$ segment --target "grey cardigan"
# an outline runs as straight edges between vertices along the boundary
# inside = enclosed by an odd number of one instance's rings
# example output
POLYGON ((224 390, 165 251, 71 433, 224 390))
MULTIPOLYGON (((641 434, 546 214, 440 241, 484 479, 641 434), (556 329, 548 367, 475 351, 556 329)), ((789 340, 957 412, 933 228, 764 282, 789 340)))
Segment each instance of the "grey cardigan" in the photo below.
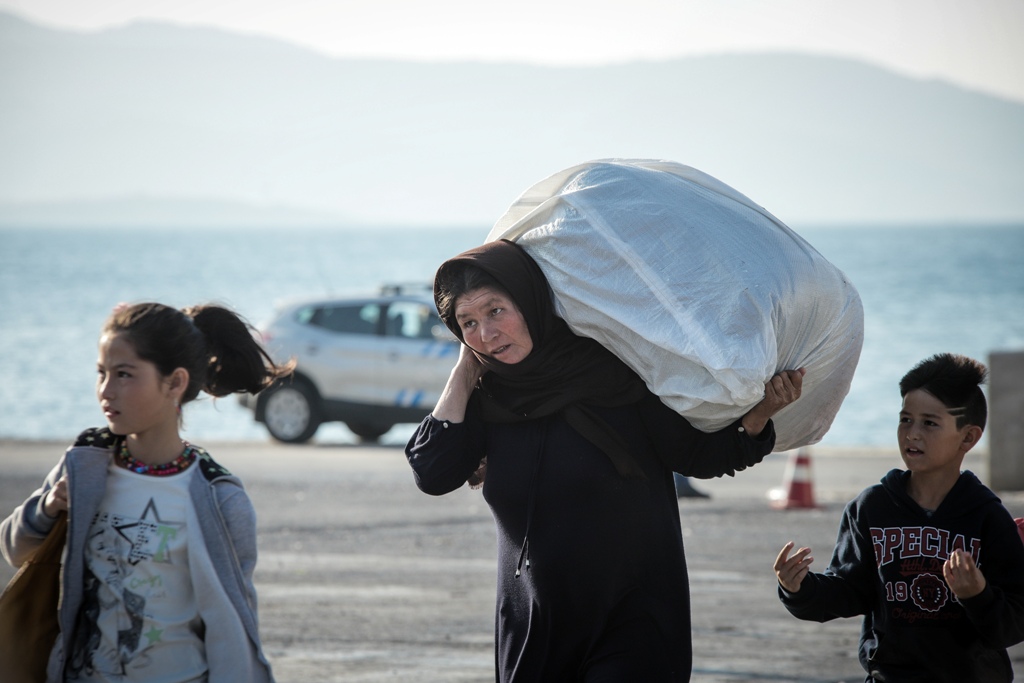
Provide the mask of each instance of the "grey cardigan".
MULTIPOLYGON (((256 513, 239 479, 213 461, 201 448, 195 465, 201 469, 189 484, 193 515, 189 519, 189 566, 205 629, 206 651, 210 683, 233 682, 246 683, 273 682, 273 674, 260 644, 255 589, 252 579, 256 561, 256 513)), ((120 439, 104 428, 84 431, 44 480, 43 484, 0 525, 0 550, 10 564, 18 568, 41 543, 55 522, 42 511, 46 494, 66 471, 68 478, 68 497, 71 511, 62 572, 59 617, 61 633, 51 653, 47 673, 47 683, 63 683, 65 660, 83 597, 85 544, 90 525, 105 492, 108 463, 120 439)))

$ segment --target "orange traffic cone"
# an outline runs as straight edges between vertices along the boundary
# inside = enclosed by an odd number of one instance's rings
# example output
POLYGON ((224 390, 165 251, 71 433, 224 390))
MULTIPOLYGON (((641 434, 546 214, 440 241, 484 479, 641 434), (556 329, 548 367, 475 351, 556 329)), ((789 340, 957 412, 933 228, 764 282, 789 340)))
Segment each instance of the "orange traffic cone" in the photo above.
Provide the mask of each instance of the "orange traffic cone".
POLYGON ((779 509, 812 509, 817 508, 814 498, 811 471, 811 464, 810 449, 802 448, 792 454, 787 464, 783 488, 773 490, 768 494, 772 500, 772 507, 779 509))

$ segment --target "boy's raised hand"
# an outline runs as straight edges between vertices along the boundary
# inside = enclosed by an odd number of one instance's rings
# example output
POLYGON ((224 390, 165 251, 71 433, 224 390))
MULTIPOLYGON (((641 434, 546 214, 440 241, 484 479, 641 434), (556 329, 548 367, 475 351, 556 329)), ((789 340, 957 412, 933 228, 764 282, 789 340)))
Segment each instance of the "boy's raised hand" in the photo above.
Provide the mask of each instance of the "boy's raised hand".
POLYGON ((810 548, 803 547, 798 550, 790 558, 789 553, 795 545, 790 540, 781 550, 774 564, 774 569, 780 585, 787 591, 791 593, 798 592, 804 578, 809 571, 810 565, 813 561, 810 548))
POLYGON ((959 549, 953 551, 943 565, 943 575, 949 587, 958 598, 965 599, 977 596, 985 589, 986 585, 985 577, 975 563, 971 555, 959 549))

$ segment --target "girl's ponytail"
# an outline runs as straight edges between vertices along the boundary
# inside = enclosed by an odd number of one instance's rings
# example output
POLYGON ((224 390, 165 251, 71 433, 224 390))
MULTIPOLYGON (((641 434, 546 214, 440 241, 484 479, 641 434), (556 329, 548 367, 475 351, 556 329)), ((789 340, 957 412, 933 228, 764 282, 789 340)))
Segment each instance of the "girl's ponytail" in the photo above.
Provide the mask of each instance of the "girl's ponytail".
POLYGON ((210 395, 219 397, 242 391, 255 394, 265 388, 276 379, 291 372, 293 365, 277 366, 255 339, 250 326, 231 310, 215 305, 202 305, 184 309, 182 313, 190 317, 205 339, 208 360, 201 386, 210 395))

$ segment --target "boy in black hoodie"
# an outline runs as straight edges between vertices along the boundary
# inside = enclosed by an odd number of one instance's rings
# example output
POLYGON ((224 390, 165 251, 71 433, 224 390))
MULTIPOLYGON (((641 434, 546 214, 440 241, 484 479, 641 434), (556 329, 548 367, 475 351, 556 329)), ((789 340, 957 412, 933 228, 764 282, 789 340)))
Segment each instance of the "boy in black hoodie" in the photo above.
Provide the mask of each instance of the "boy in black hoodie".
POLYGON ((823 574, 809 572, 811 550, 802 547, 790 556, 794 543, 785 544, 774 565, 782 603, 797 618, 822 622, 839 617, 864 616, 858 658, 868 674, 866 681, 993 683, 1013 680, 1013 671, 1005 648, 1024 640, 1024 548, 1013 519, 997 497, 969 471, 959 471, 965 455, 980 439, 987 417, 986 401, 980 387, 988 373, 984 365, 964 356, 941 354, 921 362, 900 380, 903 402, 897 434, 905 470, 893 469, 877 484, 863 491, 844 511, 832 560, 823 574))

